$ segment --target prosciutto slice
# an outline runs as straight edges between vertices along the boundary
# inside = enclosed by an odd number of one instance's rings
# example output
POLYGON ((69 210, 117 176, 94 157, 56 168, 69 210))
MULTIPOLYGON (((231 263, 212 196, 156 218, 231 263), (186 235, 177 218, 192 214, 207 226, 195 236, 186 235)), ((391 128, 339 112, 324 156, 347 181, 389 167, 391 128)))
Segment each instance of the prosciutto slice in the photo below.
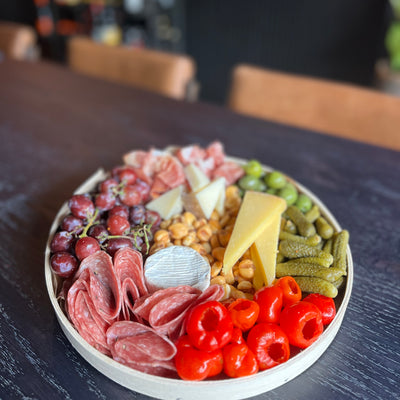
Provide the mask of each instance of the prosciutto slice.
POLYGON ((143 260, 142 255, 139 251, 129 248, 122 248, 117 251, 114 257, 114 269, 116 277, 120 284, 121 306, 122 319, 127 320, 131 319, 130 311, 133 312, 133 308, 135 303, 139 298, 148 294, 148 291, 144 281, 143 268, 143 260))
POLYGON ((143 372, 161 376, 170 376, 175 370, 173 359, 176 353, 176 347, 169 339, 158 333, 152 328, 133 321, 120 321, 113 324, 107 331, 107 343, 112 355, 113 359, 132 368, 143 372))

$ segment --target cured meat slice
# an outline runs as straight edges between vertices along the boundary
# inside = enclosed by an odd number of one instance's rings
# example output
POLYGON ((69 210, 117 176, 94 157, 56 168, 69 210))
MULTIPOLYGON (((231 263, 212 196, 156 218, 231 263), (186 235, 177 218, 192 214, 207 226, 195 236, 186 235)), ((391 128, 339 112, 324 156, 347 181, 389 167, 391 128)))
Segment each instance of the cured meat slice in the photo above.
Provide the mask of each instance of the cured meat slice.
POLYGON ((169 339, 164 336, 159 334, 152 328, 133 321, 120 321, 113 324, 107 331, 107 343, 110 349, 113 359, 121 363, 137 370, 155 375, 168 376, 175 370, 173 359, 176 353, 176 347, 169 339))
POLYGON ((143 268, 143 263, 142 254, 136 250, 129 248, 121 248, 116 253, 114 257, 114 270, 117 278, 120 283, 121 295, 121 310, 123 319, 128 320, 130 319, 130 315, 129 310, 133 311, 134 304, 139 298, 148 294, 148 291, 144 281, 143 268))
POLYGON ((109 325, 100 315, 97 310, 89 293, 90 272, 87 269, 82 272, 80 279, 76 280, 69 290, 67 298, 68 310, 68 314, 72 322, 79 333, 88 343, 106 355, 110 355, 105 335, 109 325))
POLYGON ((87 284, 87 291, 92 301, 94 306, 98 313, 107 323, 111 324, 119 315, 121 306, 120 289, 120 285, 115 275, 111 257, 104 251, 100 250, 84 259, 81 263, 79 268, 74 278, 75 280, 84 279, 87 284), (88 271, 88 275, 82 276, 84 271, 88 271))
POLYGON ((225 155, 224 148, 221 142, 217 141, 212 143, 207 147, 206 152, 207 156, 212 158, 214 161, 215 167, 217 167, 224 163, 225 159, 225 155))
POLYGON ((244 169, 234 162, 230 161, 225 161, 225 162, 215 169, 212 173, 212 178, 215 179, 220 177, 224 177, 226 179, 227 185, 230 185, 234 183, 245 174, 244 169))
POLYGON ((202 292, 190 286, 181 286, 158 290, 151 295, 138 301, 134 306, 133 311, 137 317, 147 321, 151 327, 160 334, 166 335, 172 340, 176 340, 185 332, 184 321, 189 310, 196 305, 209 300, 220 300, 224 294, 223 286, 213 285, 202 292))
POLYGON ((160 334, 166 335, 172 340, 176 340, 180 335, 182 329, 182 325, 187 311, 200 295, 201 291, 190 286, 183 285, 181 286, 173 287, 159 290, 136 304, 133 310, 136 316, 146 321, 160 334))
MULTIPOLYGON (((183 293, 194 294, 196 299, 201 293, 201 291, 190 286, 184 285, 168 288, 159 290, 150 295, 139 300, 135 305, 133 309, 134 313, 139 316, 145 320, 149 321, 151 311, 154 306, 158 303, 176 294, 183 293)), ((166 309, 165 312, 169 312, 166 309)))
POLYGON ((195 160, 203 159, 206 157, 206 153, 204 149, 203 149, 197 145, 189 145, 191 146, 182 147, 177 150, 175 154, 179 161, 185 166, 191 163, 195 163, 197 161, 195 160))

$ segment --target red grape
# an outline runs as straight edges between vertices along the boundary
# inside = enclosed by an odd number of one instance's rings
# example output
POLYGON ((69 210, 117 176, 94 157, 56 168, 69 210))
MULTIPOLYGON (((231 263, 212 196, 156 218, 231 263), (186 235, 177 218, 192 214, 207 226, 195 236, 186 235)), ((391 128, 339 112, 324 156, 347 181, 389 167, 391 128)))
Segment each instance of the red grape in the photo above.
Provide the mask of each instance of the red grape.
POLYGON ((73 232, 77 234, 79 234, 83 231, 83 227, 84 223, 83 220, 72 215, 67 215, 63 220, 60 226, 62 230, 69 232, 73 232))
POLYGON ((150 210, 146 210, 145 215, 145 221, 143 221, 147 224, 151 224, 153 228, 154 227, 158 227, 159 226, 161 222, 161 218, 159 214, 155 211, 150 210))
POLYGON ((141 201, 143 202, 147 201, 148 198, 150 193, 150 189, 151 189, 150 185, 143 181, 139 180, 137 180, 134 186, 139 193, 141 197, 141 201))
POLYGON ((53 254, 50 261, 52 270, 54 271, 54 273, 63 278, 67 278, 72 277, 78 268, 78 261, 72 254, 65 252, 58 252, 53 254))
POLYGON ((112 215, 112 216, 108 218, 107 225, 107 229, 111 235, 122 235, 128 233, 130 228, 130 224, 128 220, 118 215, 112 215))
POLYGON ((118 176, 121 182, 125 183, 127 185, 131 185, 135 183, 136 179, 136 174, 134 170, 131 168, 127 167, 118 172, 118 176))
POLYGON ((60 231, 55 234, 52 240, 50 245, 50 249, 52 253, 61 252, 67 252, 71 251, 72 247, 73 247, 74 239, 73 235, 66 231, 60 231))
POLYGON ((98 241, 95 238, 91 237, 83 237, 78 240, 75 246, 75 251, 77 258, 81 261, 90 255, 100 250, 100 246, 98 241))
POLYGON ((96 224, 96 225, 91 226, 88 231, 88 236, 95 238, 101 245, 108 237, 108 232, 105 226, 100 224, 96 224))
POLYGON ((115 253, 121 248, 127 247, 134 248, 133 241, 127 238, 115 238, 107 241, 106 246, 107 251, 110 256, 114 256, 115 253))
POLYGON ((121 194, 120 195, 121 202, 128 206, 132 206, 140 204, 141 200, 141 196, 134 185, 126 185, 122 190, 121 194))
POLYGON ((83 219, 86 219, 90 217, 94 214, 95 208, 93 203, 90 199, 90 198, 84 195, 75 195, 73 196, 72 196, 68 203, 70 209, 72 214, 76 217, 83 219))
POLYGON ((100 185, 100 192, 104 193, 111 192, 118 186, 118 182, 114 179, 112 178, 111 178, 104 180, 100 185))
POLYGON ((114 207, 116 201, 115 198, 114 194, 111 192, 104 192, 102 193, 101 193, 96 197, 95 204, 97 208, 103 211, 105 211, 109 210, 114 207))
POLYGON ((124 205, 116 205, 110 210, 109 211, 108 215, 109 217, 113 215, 118 215, 124 218, 128 219, 129 213, 128 207, 124 205))
POLYGON ((146 210, 144 206, 142 205, 136 205, 131 208, 129 214, 129 218, 130 222, 134 225, 139 225, 143 223, 145 219, 145 214, 146 210))

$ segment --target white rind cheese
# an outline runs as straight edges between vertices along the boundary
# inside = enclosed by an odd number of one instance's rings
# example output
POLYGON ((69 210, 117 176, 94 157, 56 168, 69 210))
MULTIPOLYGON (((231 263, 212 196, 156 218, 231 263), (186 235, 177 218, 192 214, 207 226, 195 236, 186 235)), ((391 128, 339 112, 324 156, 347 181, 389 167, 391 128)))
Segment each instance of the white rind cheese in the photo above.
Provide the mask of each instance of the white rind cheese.
POLYGON ((210 285, 210 267, 209 262, 204 259, 199 253, 190 247, 180 246, 170 246, 170 247, 160 250, 147 258, 144 267, 145 282, 150 292, 165 288, 183 285, 189 285, 203 291, 210 285))

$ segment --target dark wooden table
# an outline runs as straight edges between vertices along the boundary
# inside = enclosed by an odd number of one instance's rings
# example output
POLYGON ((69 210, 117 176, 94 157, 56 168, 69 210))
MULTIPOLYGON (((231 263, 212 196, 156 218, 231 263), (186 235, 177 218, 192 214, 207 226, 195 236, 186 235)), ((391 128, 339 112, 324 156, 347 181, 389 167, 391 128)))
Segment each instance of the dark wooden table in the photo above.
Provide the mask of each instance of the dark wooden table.
POLYGON ((230 155, 256 159, 287 173, 310 189, 327 205, 343 227, 350 231, 355 274, 352 296, 340 330, 330 347, 314 365, 294 380, 270 392, 260 395, 256 399, 399 399, 400 389, 400 153, 362 144, 240 116, 222 108, 204 104, 185 104, 140 91, 79 76, 61 67, 45 63, 29 64, 6 61, 0 64, 0 189, 0 399, 145 399, 149 398, 130 391, 108 379, 91 367, 72 347, 60 329, 46 292, 44 277, 44 250, 51 222, 62 203, 71 196, 74 189, 100 166, 109 169, 121 162, 121 155, 132 149, 199 143, 205 145, 216 139, 225 143, 226 152, 230 155))

